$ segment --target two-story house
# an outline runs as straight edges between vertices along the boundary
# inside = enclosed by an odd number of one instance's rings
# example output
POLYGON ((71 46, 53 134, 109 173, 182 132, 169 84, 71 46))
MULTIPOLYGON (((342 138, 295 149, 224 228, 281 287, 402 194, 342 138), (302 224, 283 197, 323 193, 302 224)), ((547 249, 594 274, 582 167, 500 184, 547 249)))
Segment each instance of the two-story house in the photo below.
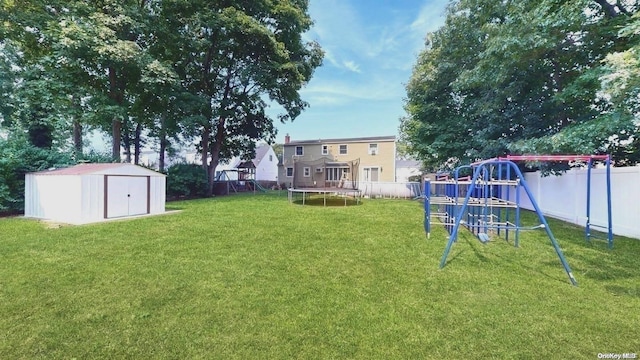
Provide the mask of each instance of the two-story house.
POLYGON ((294 141, 287 134, 283 148, 283 157, 279 169, 278 182, 288 187, 302 188, 307 187, 315 187, 319 188, 338 187, 359 188, 361 182, 395 182, 395 170, 396 140, 395 136, 326 139, 294 141))

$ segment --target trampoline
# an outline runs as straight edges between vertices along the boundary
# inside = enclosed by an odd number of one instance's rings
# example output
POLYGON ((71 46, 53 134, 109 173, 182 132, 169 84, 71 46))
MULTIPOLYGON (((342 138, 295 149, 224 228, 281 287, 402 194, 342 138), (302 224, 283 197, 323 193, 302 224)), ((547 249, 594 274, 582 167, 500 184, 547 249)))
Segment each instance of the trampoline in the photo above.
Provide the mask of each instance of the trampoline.
POLYGON ((358 206, 360 202, 362 191, 357 189, 343 188, 288 188, 288 198, 290 203, 294 203, 294 197, 301 196, 302 206, 309 202, 309 198, 314 195, 322 196, 323 206, 327 206, 327 197, 338 196, 344 198, 344 206, 347 206, 347 201, 349 198, 353 198, 358 206))

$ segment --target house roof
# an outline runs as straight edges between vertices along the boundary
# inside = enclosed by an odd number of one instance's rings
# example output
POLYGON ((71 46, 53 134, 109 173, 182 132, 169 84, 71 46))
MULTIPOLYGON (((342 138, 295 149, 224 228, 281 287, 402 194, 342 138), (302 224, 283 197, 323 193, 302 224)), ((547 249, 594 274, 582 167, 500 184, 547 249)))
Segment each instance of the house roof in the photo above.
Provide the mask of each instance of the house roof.
POLYGON ((266 155, 271 147, 270 145, 266 144, 261 144, 261 145, 257 147, 255 151, 256 153, 255 158, 254 156, 253 162, 254 166, 258 166, 260 162, 266 155))
POLYGON ((288 143, 284 144, 285 146, 298 145, 313 144, 336 143, 348 143, 361 142, 384 141, 395 141, 397 137, 393 136, 377 136, 373 137, 367 137, 345 138, 322 139, 310 140, 291 141, 288 143))
POLYGON ((100 174, 112 174, 118 172, 118 170, 125 170, 151 174, 164 176, 164 175, 137 165, 126 163, 90 163, 86 164, 80 164, 69 167, 57 169, 53 169, 32 173, 38 175, 77 175, 100 174))
POLYGON ((238 157, 234 157, 230 162, 231 167, 236 168, 248 168, 257 167, 262 160, 264 158, 271 148, 271 146, 267 144, 262 144, 255 148, 255 157, 249 161, 245 161, 238 157))
POLYGON ((396 160, 396 168, 420 168, 422 167, 422 163, 420 161, 412 160, 396 160))

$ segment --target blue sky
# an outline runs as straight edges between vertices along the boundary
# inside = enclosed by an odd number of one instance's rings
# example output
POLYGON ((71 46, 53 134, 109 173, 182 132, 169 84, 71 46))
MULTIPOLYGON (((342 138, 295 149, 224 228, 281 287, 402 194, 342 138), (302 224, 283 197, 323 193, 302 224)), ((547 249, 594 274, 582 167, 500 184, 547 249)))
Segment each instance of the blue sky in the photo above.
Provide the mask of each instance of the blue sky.
MULTIPOLYGON (((309 32, 305 34, 305 40, 317 40, 325 52, 324 64, 315 71, 313 78, 301 91, 302 98, 311 105, 294 121, 283 124, 275 120, 278 131, 276 142, 282 143, 286 134, 290 134, 292 140, 303 140, 329 138, 398 135, 399 118, 404 115, 403 100, 406 96, 405 88, 418 55, 423 48, 426 34, 439 28, 444 22, 444 13, 449 0, 310 0, 309 12, 315 24, 309 32)), ((88 137, 93 143, 93 147, 100 151, 107 151, 110 142, 108 134, 94 134, 88 137)), ((273 106, 269 112, 274 118, 281 109, 273 106)))
POLYGON ((289 134, 292 140, 370 136, 398 135, 399 117, 404 115, 403 100, 406 96, 405 87, 418 54, 424 47, 424 39, 427 32, 434 31, 444 23, 444 11, 449 0, 311 0, 309 12, 315 24, 305 36, 307 40, 316 40, 325 52, 324 64, 317 69, 312 79, 301 92, 302 98, 311 105, 295 121, 284 124, 277 123, 278 133, 277 142, 283 142, 285 134, 289 134))

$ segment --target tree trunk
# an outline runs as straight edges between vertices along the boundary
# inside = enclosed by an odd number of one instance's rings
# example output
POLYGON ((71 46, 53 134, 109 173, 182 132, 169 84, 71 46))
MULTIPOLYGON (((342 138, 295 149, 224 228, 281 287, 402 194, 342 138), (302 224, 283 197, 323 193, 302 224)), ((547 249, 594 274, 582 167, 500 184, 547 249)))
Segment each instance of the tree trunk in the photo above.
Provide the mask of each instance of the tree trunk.
MULTIPOLYGON (((82 124, 79 120, 77 115, 73 115, 72 125, 73 129, 73 136, 72 134, 73 142, 73 146, 77 157, 82 156, 83 152, 83 140, 82 133, 83 129, 82 124)), ((78 97, 72 95, 70 99, 71 106, 75 110, 80 110, 81 108, 80 102, 78 97)))
MULTIPOLYGON (((204 127, 203 132, 201 143, 202 150, 201 153, 203 171, 205 172, 207 180, 207 188, 205 192, 205 196, 209 197, 213 195, 213 179, 209 172, 209 168, 210 164, 208 164, 209 150, 210 128, 208 125, 204 127)), ((214 159, 212 156, 211 162, 218 161, 218 158, 214 159)))
POLYGON ((120 154, 121 140, 121 130, 122 122, 116 116, 112 121, 112 157, 115 162, 120 162, 121 160, 120 154))
POLYGON ((160 144, 159 157, 158 164, 159 172, 164 172, 165 168, 165 154, 167 146, 166 125, 165 116, 163 113, 160 118, 160 131, 159 140, 160 144))
MULTIPOLYGON (((121 140, 122 121, 117 116, 112 119, 112 157, 115 162, 120 162, 121 160, 120 154, 121 140)), ((117 88, 117 78, 115 69, 112 67, 108 67, 109 83, 109 97, 113 100, 120 105, 122 101, 117 88)))
POLYGON ((128 124, 125 124, 124 128, 124 132, 123 139, 124 144, 123 144, 125 156, 125 162, 127 163, 131 163, 131 141, 132 139, 130 131, 128 124))
POLYGON ((209 125, 207 125, 203 127, 203 132, 201 140, 201 156, 202 166, 204 171, 207 171, 207 165, 209 150, 209 141, 211 129, 209 125))
POLYGON ((82 129, 82 125, 77 119, 73 119, 73 141, 74 147, 76 154, 76 156, 84 154, 83 153, 83 146, 82 129))
MULTIPOLYGON (((555 87, 557 93, 561 93, 564 89, 563 84, 563 78, 561 72, 562 70, 560 66, 557 61, 552 57, 557 55, 555 54, 551 57, 551 62, 553 66, 553 72, 552 76, 555 87)), ((566 127, 569 123, 569 118, 566 112, 564 106, 560 106, 557 113, 558 124, 560 129, 566 127)))
POLYGON ((141 136, 142 126, 140 122, 139 121, 136 125, 134 137, 134 164, 139 165, 141 148, 141 136))
POLYGON ((208 188, 207 186, 206 196, 210 198, 213 194, 215 178, 215 170, 219 164, 219 160, 220 152, 224 139, 224 131, 225 119, 223 118, 219 118, 216 128, 215 140, 210 149, 211 149, 210 153, 211 159, 206 168, 207 172, 208 188))
POLYGON ((616 5, 610 3, 606 0, 593 0, 602 7, 603 11, 607 17, 612 18, 614 18, 620 14, 624 9, 625 8, 619 7, 617 9, 616 5))

